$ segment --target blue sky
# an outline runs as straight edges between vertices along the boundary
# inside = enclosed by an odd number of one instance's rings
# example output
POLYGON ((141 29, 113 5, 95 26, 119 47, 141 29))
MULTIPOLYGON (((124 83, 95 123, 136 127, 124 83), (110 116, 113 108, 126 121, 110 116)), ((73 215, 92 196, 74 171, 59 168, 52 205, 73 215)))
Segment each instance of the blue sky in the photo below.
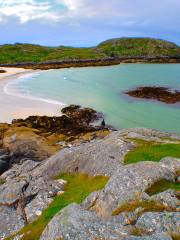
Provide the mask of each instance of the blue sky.
POLYGON ((175 42, 180 45, 180 0, 0 0, 0 44, 9 43, 22 42, 56 46, 57 45, 88 46, 93 46, 102 41, 110 38, 119 37, 154 37, 164 39, 175 42))

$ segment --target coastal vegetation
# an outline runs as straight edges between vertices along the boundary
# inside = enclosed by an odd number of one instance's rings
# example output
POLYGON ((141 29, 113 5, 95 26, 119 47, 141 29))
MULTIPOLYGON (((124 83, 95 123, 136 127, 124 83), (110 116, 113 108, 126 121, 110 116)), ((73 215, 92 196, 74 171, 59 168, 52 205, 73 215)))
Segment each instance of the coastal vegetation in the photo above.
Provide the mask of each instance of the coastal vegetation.
POLYGON ((150 187, 150 188, 146 190, 146 193, 150 195, 151 196, 155 194, 157 194, 161 192, 163 192, 169 189, 174 189, 172 190, 180 191, 180 183, 178 182, 174 182, 164 179, 161 180, 156 182, 150 187))
POLYGON ((29 44, 25 44, 17 43, 13 45, 9 44, 3 45, 0 46, 0 64, 7 64, 20 63, 33 62, 35 63, 51 61, 77 60, 94 59, 112 58, 123 57, 163 57, 168 56, 172 57, 176 56, 180 56, 180 47, 173 43, 161 40, 148 38, 120 38, 106 41, 101 43, 95 47, 84 48, 64 47, 66 46, 51 47, 29 44))
POLYGON ((127 56, 125 57, 133 56, 131 57, 140 56, 148 56, 152 57, 163 56, 170 56, 179 55, 180 53, 180 48, 176 44, 169 42, 157 39, 145 38, 125 38, 117 39, 119 38, 116 39, 108 40, 98 45, 98 48, 102 50, 106 55, 114 57, 127 56))
POLYGON ((163 158, 168 156, 173 157, 180 158, 180 143, 175 144, 173 143, 162 143, 152 142, 140 140, 136 140, 137 145, 134 150, 130 151, 125 157, 124 162, 126 164, 136 163, 142 161, 153 161, 157 162, 161 160, 163 158))
POLYGON ((72 203, 80 203, 92 192, 97 191, 103 188, 107 182, 108 181, 108 177, 102 176, 95 176, 95 177, 87 175, 88 174, 78 173, 71 174, 69 173, 65 173, 58 176, 57 175, 57 179, 62 179, 67 181, 67 184, 65 185, 64 194, 55 197, 53 202, 50 205, 42 214, 36 221, 28 225, 17 234, 23 234, 23 240, 39 240, 40 237, 44 229, 48 223, 53 217, 55 214, 68 205, 72 203))

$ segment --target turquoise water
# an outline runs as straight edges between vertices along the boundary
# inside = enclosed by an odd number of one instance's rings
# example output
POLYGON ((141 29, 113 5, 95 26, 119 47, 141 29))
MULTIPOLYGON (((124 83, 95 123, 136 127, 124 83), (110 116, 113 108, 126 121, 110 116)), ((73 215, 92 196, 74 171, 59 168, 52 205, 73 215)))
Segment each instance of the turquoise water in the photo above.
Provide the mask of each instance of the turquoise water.
POLYGON ((31 95, 45 99, 50 99, 68 104, 79 104, 83 106, 88 106, 104 113, 106 118, 106 122, 118 128, 143 127, 153 128, 162 130, 180 132, 180 104, 169 105, 155 101, 135 99, 124 95, 123 92, 138 86, 166 86, 180 90, 180 64, 123 64, 118 66, 102 67, 74 68, 45 71, 32 76, 19 79, 12 84, 10 91, 17 91, 21 94, 31 95))

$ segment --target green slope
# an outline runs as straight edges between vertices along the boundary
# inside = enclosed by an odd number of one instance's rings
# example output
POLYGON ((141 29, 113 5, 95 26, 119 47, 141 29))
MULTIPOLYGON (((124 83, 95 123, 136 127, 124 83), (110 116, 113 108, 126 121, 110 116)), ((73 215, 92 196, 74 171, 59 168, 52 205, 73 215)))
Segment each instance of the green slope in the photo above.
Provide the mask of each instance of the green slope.
POLYGON ((180 47, 173 43, 161 40, 146 38, 122 38, 118 39, 114 39, 106 41, 93 48, 78 48, 59 46, 61 47, 47 47, 38 45, 26 44, 16 44, 12 45, 8 44, 0 46, 0 64, 7 63, 35 62, 55 61, 66 60, 91 59, 110 57, 125 57, 146 56, 150 56, 154 57, 159 56, 173 56, 180 55, 180 47))
POLYGON ((98 48, 102 50, 106 55, 111 56, 163 56, 169 56, 180 55, 180 47, 173 43, 157 39, 145 38, 122 38, 120 39, 116 39, 108 40, 98 45, 98 48))

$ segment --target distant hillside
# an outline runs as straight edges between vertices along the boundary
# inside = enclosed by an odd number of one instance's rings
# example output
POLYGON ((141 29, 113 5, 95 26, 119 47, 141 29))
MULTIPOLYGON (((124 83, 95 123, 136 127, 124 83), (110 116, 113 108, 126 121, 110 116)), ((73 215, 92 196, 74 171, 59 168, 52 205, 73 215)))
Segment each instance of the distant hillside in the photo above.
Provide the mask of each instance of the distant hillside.
POLYGON ((98 45, 98 49, 101 49, 103 53, 104 53, 109 56, 113 57, 128 56, 148 56, 152 57, 161 56, 171 56, 180 55, 180 47, 173 43, 166 41, 156 39, 146 38, 121 38, 119 39, 114 39, 108 40, 98 45))
POLYGON ((161 40, 146 38, 121 38, 117 39, 114 39, 103 42, 96 47, 88 48, 78 48, 59 46, 61 47, 47 47, 38 45, 26 44, 19 44, 19 43, 12 45, 8 44, 0 46, 0 64, 20 63, 27 62, 38 62, 55 61, 68 60, 91 59, 98 59, 110 57, 130 57, 145 56, 149 57, 166 56, 180 56, 180 47, 173 43, 161 40))

